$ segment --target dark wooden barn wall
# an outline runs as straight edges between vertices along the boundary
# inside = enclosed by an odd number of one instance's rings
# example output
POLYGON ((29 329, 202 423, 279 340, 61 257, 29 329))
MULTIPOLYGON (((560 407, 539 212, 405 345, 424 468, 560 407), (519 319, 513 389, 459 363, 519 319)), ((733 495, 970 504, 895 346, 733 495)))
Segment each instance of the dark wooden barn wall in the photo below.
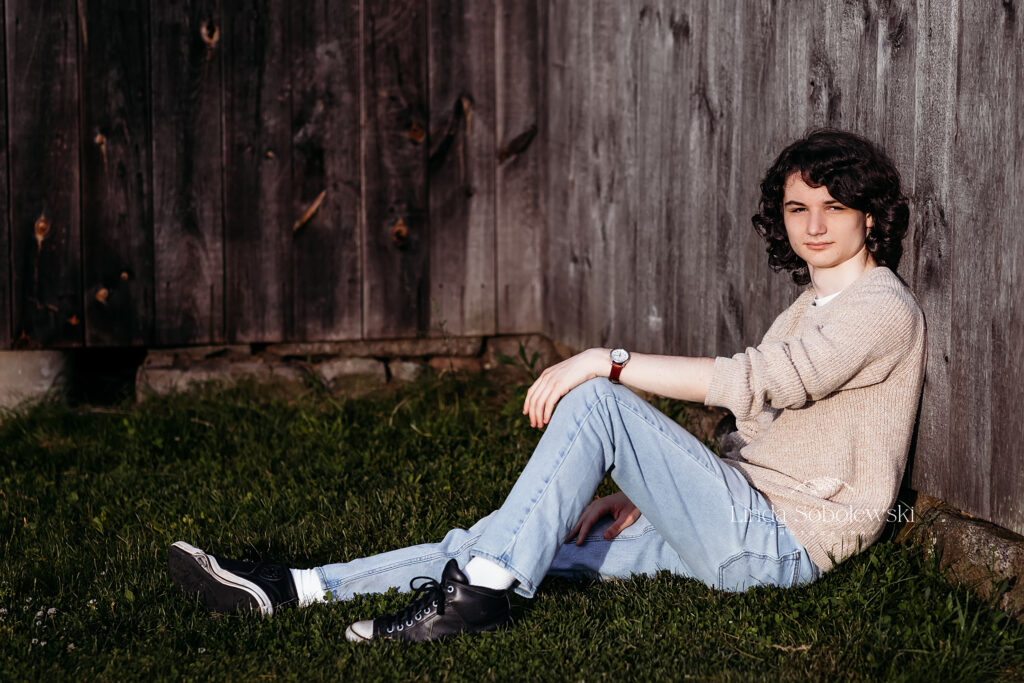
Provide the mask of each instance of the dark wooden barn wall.
POLYGON ((329 340, 529 332, 540 330, 543 153, 540 2, 448 0, 312 0, 296 5, 285 0, 152 0, 126 3, 114 0, 4 1, 1 117, 8 144, 0 145, 0 207, 9 219, 0 228, 0 347, 122 346, 329 340))
POLYGON ((828 124, 857 130, 884 143, 898 164, 913 202, 913 220, 899 272, 915 291, 927 318, 929 338, 927 378, 909 485, 1024 534, 1024 425, 1015 414, 1024 384, 1024 296, 1024 235, 1019 220, 1024 185, 1024 15, 1012 3, 909 0, 823 3, 655 0, 608 0, 569 3, 551 0, 548 11, 548 223, 545 245, 545 330, 554 337, 574 347, 622 344, 641 351, 727 356, 757 342, 773 319, 800 291, 785 274, 773 274, 748 218, 756 211, 758 178, 782 146, 812 126, 828 124))

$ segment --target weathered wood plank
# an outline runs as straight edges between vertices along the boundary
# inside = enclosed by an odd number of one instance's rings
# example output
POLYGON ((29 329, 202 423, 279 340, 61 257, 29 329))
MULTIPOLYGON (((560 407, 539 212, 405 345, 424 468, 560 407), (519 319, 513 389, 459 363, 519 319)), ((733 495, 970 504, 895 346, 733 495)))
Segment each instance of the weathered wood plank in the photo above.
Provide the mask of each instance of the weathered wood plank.
POLYGON ((545 223, 543 190, 544 146, 549 133, 542 118, 545 90, 543 83, 547 68, 544 54, 546 33, 542 18, 547 0, 500 0, 497 4, 496 57, 496 137, 498 148, 496 179, 496 245, 497 331, 502 334, 532 332, 542 330, 542 239, 545 223))
POLYGON ((636 350, 652 353, 676 352, 679 347, 669 336, 670 324, 676 315, 673 286, 677 273, 671 262, 676 235, 685 207, 672 184, 673 179, 685 163, 677 129, 682 118, 677 111, 685 86, 678 71, 677 55, 689 37, 688 18, 675 9, 675 2, 665 1, 641 7, 636 16, 639 49, 637 55, 636 133, 637 137, 637 228, 635 238, 635 272, 630 279, 636 290, 636 350))
POLYGON ((282 340, 291 326, 292 307, 291 248, 294 217, 291 187, 291 79, 286 44, 292 7, 286 0, 246 0, 225 13, 223 35, 225 214, 225 301, 227 336, 231 342, 269 342, 282 340))
POLYGON ((11 194, 18 199, 10 205, 13 276, 13 333, 17 347, 57 347, 79 345, 84 341, 79 198, 79 149, 78 28, 76 4, 68 0, 58 3, 38 3, 33 0, 7 0, 6 16, 11 194))
MULTIPOLYGON (((8 142, 7 99, 8 95, 6 70, 0 68, 0 131, 3 135, 4 144, 0 144, 0 350, 11 347, 11 278, 10 211, 8 176, 8 142)), ((0 55, 6 55, 6 14, 0 11, 0 55)))
POLYGON ((83 154, 82 159, 82 257, 84 277, 86 345, 93 346, 130 346, 150 344, 153 315, 153 226, 151 214, 151 146, 149 100, 150 86, 148 4, 127 4, 105 0, 86 0, 82 6, 79 50, 82 73, 83 154))
POLYGON ((168 0, 151 4, 152 103, 154 238, 154 342, 166 346, 219 342, 225 339, 224 308, 224 248, 222 160, 221 53, 224 28, 220 0, 168 0))
POLYGON ((1024 284, 1024 240, 1017 219, 1024 212, 1024 126, 1020 114, 1024 109, 1024 58, 1021 48, 1024 43, 1024 20, 1018 5, 1016 14, 1003 7, 990 7, 985 14, 989 18, 987 32, 1000 32, 998 43, 1005 49, 1000 55, 999 79, 992 84, 995 89, 992 93, 999 108, 993 128, 996 147, 1000 151, 995 160, 1004 169, 1015 169, 1002 175, 1003 190, 996 200, 1006 202, 1007 210, 1001 213, 999 236, 994 240, 997 246, 995 272, 989 292, 995 299, 993 310, 993 401, 996 407, 992 437, 991 520, 1024 535, 1024 479, 1020 446, 1024 441, 1024 424, 1011 412, 1001 408, 1019 402, 1024 384, 1024 364, 1020 348, 1024 335, 1024 297, 1019 296, 1024 284))
POLYGON ((1020 506, 1024 487, 1019 461, 1021 426, 1004 408, 1019 400, 1022 374, 1019 349, 1024 309, 1020 302, 1022 240, 1018 226, 1011 223, 1014 208, 1020 206, 1021 179, 1011 170, 1020 167, 1024 142, 1019 121, 1021 60, 1021 18, 1000 5, 981 6, 962 4, 960 10, 955 132, 953 139, 951 190, 953 303, 950 381, 950 402, 963 408, 950 412, 950 452, 957 465, 944 483, 945 500, 983 518, 1021 528, 1024 514, 1020 506))
POLYGON ((358 339, 362 332, 362 300, 360 242, 361 191, 360 62, 359 2, 318 0, 303 5, 303 12, 292 12, 289 45, 293 67, 290 72, 292 95, 292 263, 294 322, 290 337, 302 341, 358 339), (315 207, 307 221, 302 218, 315 207))
POLYGON ((427 197, 428 117, 427 76, 428 54, 426 8, 423 0, 387 0, 364 4, 364 42, 365 144, 364 171, 365 221, 363 243, 363 333, 366 338, 399 337, 427 334, 429 326, 429 256, 430 240, 427 197))
POLYGON ((593 105, 588 77, 591 68, 592 48, 592 4, 553 3, 549 34, 551 55, 551 92, 557 93, 561 102, 551 101, 550 125, 552 145, 549 196, 561 198, 551 206, 548 262, 554 270, 546 286, 553 296, 551 304, 545 303, 545 315, 551 328, 559 331, 558 339, 572 347, 581 348, 595 345, 595 336, 591 330, 591 320, 586 311, 593 262, 592 255, 597 246, 591 241, 590 226, 592 153, 590 149, 593 105))
POLYGON ((1004 54, 999 32, 991 31, 990 14, 973 5, 960 8, 955 108, 957 113, 952 144, 952 164, 950 213, 953 225, 951 271, 952 275, 950 399, 962 409, 950 411, 950 465, 957 463, 943 478, 944 500, 987 519, 991 518, 992 455, 991 442, 1000 404, 993 395, 993 371, 1004 372, 1002 359, 993 357, 994 333, 998 324, 992 314, 992 299, 998 290, 992 287, 997 251, 1009 246, 992 239, 978 239, 976 230, 998 226, 1007 194, 1003 109, 1010 104, 1006 97, 1004 74, 990 66, 1001 61, 1004 54))
POLYGON ((638 228, 637 188, 637 68, 639 3, 632 1, 604 0, 595 4, 592 19, 591 97, 594 104, 590 134, 593 159, 588 187, 594 188, 587 227, 594 247, 592 276, 587 285, 587 313, 591 321, 587 329, 591 340, 588 345, 637 347, 639 336, 637 330, 638 306, 646 304, 637 301, 634 280, 636 269, 636 240, 638 228))
POLYGON ((432 0, 428 2, 429 43, 428 88, 430 103, 430 152, 428 168, 430 236, 429 253, 431 331, 459 335, 492 334, 496 331, 495 156, 496 99, 495 94, 495 4, 460 0, 432 0))
POLYGON ((572 206, 576 186, 583 182, 574 166, 578 118, 585 107, 582 101, 584 87, 579 84, 578 44, 584 36, 577 28, 577 13, 590 4, 547 2, 548 25, 546 34, 549 102, 546 110, 547 132, 546 178, 548 203, 546 236, 544 245, 545 261, 543 296, 544 329, 556 340, 573 347, 581 347, 580 322, 580 278, 577 239, 571 222, 575 213, 572 206))
POLYGON ((673 179, 672 192, 680 198, 682 212, 674 223, 675 240, 671 254, 675 277, 670 336, 676 352, 692 355, 735 353, 732 343, 719 350, 715 342, 720 325, 735 324, 735 318, 721 322, 709 316, 709 310, 717 310, 717 303, 709 298, 719 290, 712 250, 716 237, 712 234, 718 227, 717 204, 722 199, 715 181, 718 166, 716 136, 716 126, 721 113, 717 85, 711 82, 714 76, 709 70, 709 34, 714 28, 708 25, 709 8, 704 2, 677 9, 675 18, 669 17, 670 26, 675 25, 678 57, 673 70, 673 87, 678 93, 679 129, 676 133, 684 162, 673 179), (708 290, 709 283, 716 283, 712 290, 708 290))

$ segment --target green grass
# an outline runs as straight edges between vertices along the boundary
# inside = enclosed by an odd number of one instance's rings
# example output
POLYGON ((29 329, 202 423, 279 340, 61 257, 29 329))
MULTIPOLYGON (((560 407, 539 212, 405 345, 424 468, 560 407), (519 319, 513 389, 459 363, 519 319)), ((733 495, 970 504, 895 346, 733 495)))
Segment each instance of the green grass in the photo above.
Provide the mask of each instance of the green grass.
MULTIPOLYGON (((179 538, 229 556, 275 557, 302 567, 352 558, 407 544, 439 539, 452 525, 467 526, 499 505, 539 437, 520 414, 523 387, 501 388, 481 378, 429 377, 414 385, 360 400, 337 399, 316 388, 290 395, 253 386, 198 392, 103 410, 47 404, 3 420, 0 436, 0 680, 190 678, 377 679, 715 679, 786 678, 958 680, 1024 677, 1024 628, 942 577, 935 563, 913 548, 881 542, 807 587, 726 594, 672 575, 599 583, 545 582, 534 601, 516 600, 517 624, 509 631, 412 647, 384 644, 355 646, 344 642, 343 630, 351 621, 403 606, 407 599, 395 593, 282 613, 274 618, 211 616, 172 587, 165 570, 167 546, 179 538)), ((681 420, 681 406, 666 402, 659 405, 681 420)))

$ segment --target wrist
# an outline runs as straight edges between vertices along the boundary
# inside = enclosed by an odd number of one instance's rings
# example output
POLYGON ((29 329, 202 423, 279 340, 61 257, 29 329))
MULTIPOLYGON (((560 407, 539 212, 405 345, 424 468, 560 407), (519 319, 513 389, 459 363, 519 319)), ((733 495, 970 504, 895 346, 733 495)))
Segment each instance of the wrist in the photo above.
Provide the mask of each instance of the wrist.
POLYGON ((591 361, 591 378, 608 378, 611 368, 609 357, 611 349, 598 347, 590 349, 591 361))

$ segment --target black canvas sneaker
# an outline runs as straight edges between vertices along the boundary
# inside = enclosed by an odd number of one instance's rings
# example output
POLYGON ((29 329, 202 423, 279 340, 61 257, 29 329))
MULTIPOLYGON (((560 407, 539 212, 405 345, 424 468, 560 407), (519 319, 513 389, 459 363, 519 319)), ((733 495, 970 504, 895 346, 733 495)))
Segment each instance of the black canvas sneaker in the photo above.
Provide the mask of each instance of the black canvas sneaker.
POLYGON ((510 623, 510 604, 507 591, 470 585, 467 578, 459 569, 456 561, 452 558, 445 567, 440 582, 424 577, 416 577, 410 584, 415 596, 410 605, 398 613, 352 624, 346 631, 346 639, 355 642, 385 639, 413 642, 429 641, 461 633, 471 633, 496 630, 510 623), (417 587, 413 584, 421 579, 426 581, 417 587))
POLYGON ((297 591, 289 568, 280 563, 255 563, 214 557, 181 540, 170 546, 168 558, 169 572, 174 584, 187 593, 198 593, 201 602, 211 610, 222 613, 257 611, 268 616, 273 615, 278 608, 298 605, 297 591))

